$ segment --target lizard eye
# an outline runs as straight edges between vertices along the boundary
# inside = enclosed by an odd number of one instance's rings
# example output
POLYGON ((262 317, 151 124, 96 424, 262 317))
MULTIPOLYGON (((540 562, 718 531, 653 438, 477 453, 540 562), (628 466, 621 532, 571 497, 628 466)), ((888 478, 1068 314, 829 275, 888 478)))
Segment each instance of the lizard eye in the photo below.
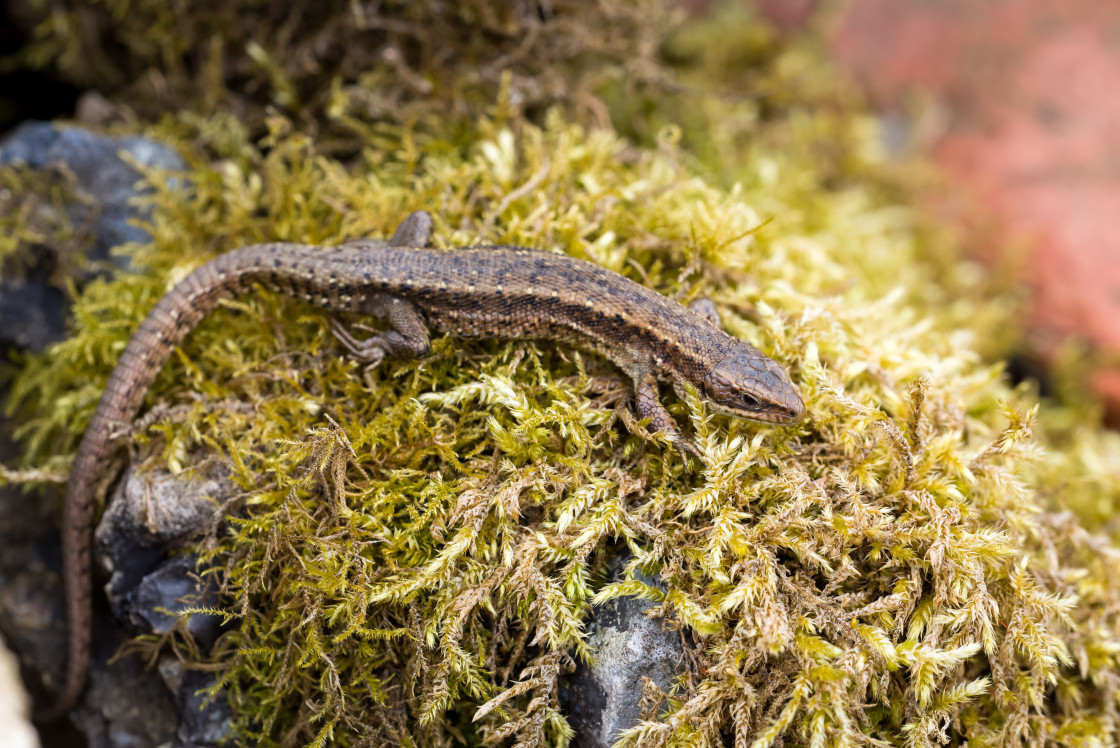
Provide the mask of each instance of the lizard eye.
POLYGON ((760 408, 760 404, 757 399, 749 394, 742 394, 740 397, 741 404, 747 409, 752 410, 756 410, 760 408))

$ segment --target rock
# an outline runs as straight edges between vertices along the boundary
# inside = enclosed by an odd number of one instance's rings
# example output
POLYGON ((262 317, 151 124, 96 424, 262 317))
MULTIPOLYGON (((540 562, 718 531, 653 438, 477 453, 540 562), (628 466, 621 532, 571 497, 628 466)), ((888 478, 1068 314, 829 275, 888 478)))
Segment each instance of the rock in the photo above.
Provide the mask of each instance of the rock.
MULTIPOLYGON (((168 691, 164 666, 156 671, 140 656, 114 657, 131 642, 134 628, 147 633, 169 631, 177 619, 156 608, 181 609, 189 595, 193 605, 216 605, 215 589, 195 585, 195 558, 184 554, 165 559, 173 545, 210 522, 221 503, 235 486, 223 476, 198 479, 157 471, 139 475, 130 470, 124 476, 98 529, 96 552, 112 571, 113 606, 120 618, 115 621, 102 604, 94 607, 91 668, 88 686, 70 721, 41 726, 45 745, 87 745, 91 748, 155 748, 159 746, 215 746, 214 736, 229 732, 229 709, 223 699, 203 707, 197 691, 209 684, 209 675, 189 672, 168 691)), ((10 488, 0 488, 0 618, 13 649, 19 652, 27 672, 48 672, 55 676, 40 687, 33 678, 28 681, 43 704, 50 702, 66 661, 66 631, 57 543, 49 504, 10 488)), ((201 647, 209 647, 219 634, 220 618, 194 615, 187 626, 201 647)), ((7 723, 2 709, 14 703, 0 688, 0 746, 15 745, 19 723, 7 723)), ((0 460, 11 460, 15 447, 0 438, 0 460)))
MULTIPOLYGON (((178 620, 178 612, 190 607, 214 607, 218 605, 217 591, 212 583, 200 582, 195 571, 197 567, 197 555, 180 555, 168 560, 142 579, 135 589, 126 593, 124 609, 130 621, 138 629, 161 634, 171 632, 178 620)), ((212 646, 220 633, 221 617, 194 613, 186 624, 194 640, 205 650, 212 646)))
MULTIPOLYGON (((115 622, 95 611, 90 682, 71 720, 91 748, 155 748, 159 746, 207 746, 217 744, 212 738, 229 732, 229 710, 222 699, 202 709, 202 697, 194 694, 207 685, 210 676, 188 672, 176 681, 172 690, 168 690, 165 667, 152 671, 143 657, 113 657, 131 641, 133 630, 160 634, 170 632, 178 618, 169 612, 196 605, 216 606, 216 589, 197 580, 195 556, 185 555, 168 556, 177 544, 210 523, 235 486, 224 476, 197 478, 160 471, 138 474, 130 468, 121 479, 95 534, 95 559, 111 576, 107 589, 115 622)), ((41 614, 62 621, 61 607, 42 600, 38 606, 16 604, 35 595, 28 584, 4 584, 3 613, 19 621, 20 611, 45 611, 41 614)), ((188 629, 203 649, 213 644, 221 630, 219 617, 197 614, 188 621, 188 629)), ((44 624, 39 635, 44 645, 31 638, 24 646, 33 653, 52 643, 60 657, 64 652, 64 637, 44 624)), ((57 744, 73 744, 73 736, 57 744)), ((56 583, 54 597, 61 597, 56 583)), ((26 624, 19 631, 35 629, 26 624)), ((54 672, 62 672, 59 660, 54 672)))
POLYGON ((186 162, 170 147, 140 136, 108 137, 78 128, 59 127, 47 122, 28 122, 17 128, 0 143, 0 165, 21 162, 37 170, 61 163, 75 176, 77 189, 93 201, 92 205, 76 203, 68 207, 76 225, 86 224, 92 217, 91 230, 96 242, 90 256, 96 259, 109 259, 109 249, 126 242, 147 242, 151 238, 142 228, 128 224, 133 220, 150 218, 150 207, 132 204, 140 193, 135 186, 142 175, 119 154, 126 153, 131 161, 141 165, 174 170, 185 170, 186 162))
POLYGON ((160 672, 168 689, 173 692, 181 717, 173 748, 204 748, 217 745, 228 738, 232 727, 232 713, 226 700, 220 697, 208 700, 208 692, 216 680, 213 675, 185 669, 182 663, 174 657, 165 657, 160 664, 160 672))
MULTIPOLYGON (((21 162, 34 169, 62 167, 74 175, 74 186, 80 196, 64 207, 70 222, 88 232, 94 241, 88 258, 127 266, 127 259, 110 255, 111 248, 126 242, 148 242, 148 233, 129 222, 150 217, 150 207, 135 204, 140 173, 119 155, 123 152, 137 164, 177 170, 187 166, 181 157, 169 147, 142 137, 107 137, 77 128, 60 128, 45 122, 26 122, 0 142, 0 166, 21 162)), ((66 296, 61 289, 61 280, 53 277, 56 267, 74 265, 71 259, 60 257, 71 250, 59 247, 39 246, 32 249, 30 257, 22 259, 18 272, 5 268, 0 274, 0 346, 38 350, 62 338, 66 296)), ((24 196, 2 192, 0 199, 23 202, 24 196)), ((41 219, 49 226, 54 208, 41 219)))
POLYGON ((62 292, 43 281, 12 281, 0 279, 0 345, 38 351, 50 343, 61 339, 64 331, 63 310, 65 306, 65 297, 62 292))
MULTIPOLYGON (((236 487, 226 476, 208 476, 200 479, 158 471, 141 474, 128 470, 120 483, 97 531, 95 550, 98 562, 112 573, 110 592, 117 621, 95 597, 90 678, 82 700, 69 721, 40 726, 45 745, 87 745, 91 748, 155 748, 159 746, 210 746, 229 730, 229 709, 223 699, 201 708, 203 698, 195 693, 208 685, 206 674, 188 673, 172 692, 166 688, 163 669, 156 673, 142 656, 115 656, 131 642, 135 631, 165 633, 177 620, 159 609, 177 610, 187 605, 216 605, 216 590, 196 585, 195 557, 181 554, 166 558, 176 544, 208 524, 236 487)), ((49 502, 37 500, 11 487, 0 487, 0 621, 14 651, 19 652, 26 676, 39 672, 53 675, 27 678, 40 704, 50 703, 66 663, 66 630, 57 535, 49 502)), ((218 616, 194 615, 187 626, 202 648, 211 646, 220 632, 218 616)), ((0 746, 14 745, 17 727, 9 727, 0 715, 0 746)), ((17 449, 0 437, 0 462, 11 460, 17 449)), ((0 710, 13 702, 0 694, 0 710)))
MULTIPOLYGON (((38 500, 10 484, 0 488, 0 624, 11 650, 18 654, 26 673, 60 673, 64 667, 66 632, 61 579, 58 570, 60 563, 58 537, 49 502, 38 500)), ((9 464, 18 453, 17 446, 1 435, 10 431, 10 423, 0 418, 0 463, 9 464)), ((29 677, 26 684, 36 697, 48 698, 46 684, 29 677)))
POLYGON ((106 588, 115 616, 122 620, 132 620, 127 604, 129 594, 138 588, 143 578, 155 570, 169 547, 186 536, 198 531, 212 521, 225 499, 235 488, 226 477, 205 477, 201 480, 160 470, 139 474, 130 468, 118 484, 95 532, 95 550, 100 563, 110 578, 106 588))
MULTIPOLYGON (((199 533, 221 513, 222 505, 237 487, 224 475, 197 477, 160 470, 140 474, 130 468, 119 482, 108 507, 95 532, 95 556, 111 578, 105 587, 115 618, 145 633, 168 634, 178 623, 176 612, 189 607, 218 605, 217 592, 213 585, 200 581, 195 555, 168 555, 183 539, 199 533)), ((231 713, 223 698, 203 706, 204 697, 196 693, 213 682, 209 675, 185 671, 175 658, 163 658, 158 678, 167 688, 156 687, 158 698, 148 690, 130 695, 129 701, 142 711, 151 699, 153 708, 162 711, 165 698, 173 700, 170 722, 176 746, 212 746, 229 732, 231 713)), ((192 615, 186 626, 198 645, 206 651, 221 632, 219 616, 192 615)))
MULTIPOLYGON (((683 652, 678 632, 665 629, 662 620, 649 618, 644 614, 654 603, 636 598, 619 598, 598 607, 589 625, 589 644, 595 653, 593 664, 580 663, 576 671, 561 687, 561 700, 564 711, 576 733, 572 746, 579 748, 598 748, 612 745, 620 732, 636 724, 639 719, 643 677, 651 679, 666 692, 678 674, 683 652)), ((629 559, 628 554, 612 560, 608 570, 610 582, 621 581, 624 567, 629 559)), ((636 578, 651 586, 663 588, 659 581, 639 573, 636 578)))
MULTIPOLYGON (((188 672, 169 681, 166 664, 153 671, 142 657, 117 657, 109 665, 104 664, 131 641, 132 629, 157 634, 169 633, 179 620, 172 612, 193 605, 216 605, 216 590, 206 584, 199 586, 194 555, 168 556, 176 544, 209 524, 235 486, 225 476, 197 478, 160 471, 140 474, 129 468, 121 480, 95 533, 95 559, 111 575, 107 588, 115 623, 101 617, 95 625, 90 683, 72 720, 92 748, 155 748, 159 746, 210 746, 229 731, 229 709, 221 699, 203 709, 202 698, 195 693, 209 683, 207 675, 188 672)), ((193 615, 187 627, 202 647, 211 646, 220 632, 218 616, 193 615)))
POLYGON ((131 636, 118 626, 101 626, 95 629, 94 641, 95 650, 91 665, 90 678, 80 706, 74 711, 73 724, 83 733, 89 748, 158 748, 167 745, 173 738, 180 720, 173 697, 164 687, 158 672, 149 668, 145 659, 137 656, 119 657, 108 665, 103 664, 131 640, 131 636))

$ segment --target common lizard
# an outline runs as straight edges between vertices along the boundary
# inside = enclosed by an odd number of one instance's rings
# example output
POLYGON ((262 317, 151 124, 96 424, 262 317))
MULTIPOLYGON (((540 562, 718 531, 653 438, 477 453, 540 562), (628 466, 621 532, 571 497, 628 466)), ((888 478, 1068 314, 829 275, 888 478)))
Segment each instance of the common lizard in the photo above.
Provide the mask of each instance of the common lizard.
POLYGON ((335 335, 356 359, 375 363, 386 357, 420 357, 428 352, 430 329, 466 338, 534 338, 554 340, 591 350, 614 362, 632 380, 637 412, 685 451, 695 452, 660 401, 658 379, 693 385, 716 411, 757 421, 790 424, 804 417, 804 404, 783 368, 750 345, 723 332, 711 304, 690 309, 616 273, 566 255, 514 247, 472 247, 446 251, 427 249, 432 219, 423 211, 406 218, 388 243, 360 239, 332 248, 286 243, 257 244, 233 250, 199 267, 159 300, 131 338, 109 380, 79 446, 68 481, 62 521, 63 561, 69 631, 67 672, 56 703, 37 717, 45 721, 62 716, 76 704, 85 682, 89 660, 91 613, 91 529, 98 486, 113 450, 111 428, 134 419, 149 388, 172 351, 219 301, 250 291, 255 284, 334 310, 367 315, 388 323, 388 329, 360 341, 335 323, 335 335))

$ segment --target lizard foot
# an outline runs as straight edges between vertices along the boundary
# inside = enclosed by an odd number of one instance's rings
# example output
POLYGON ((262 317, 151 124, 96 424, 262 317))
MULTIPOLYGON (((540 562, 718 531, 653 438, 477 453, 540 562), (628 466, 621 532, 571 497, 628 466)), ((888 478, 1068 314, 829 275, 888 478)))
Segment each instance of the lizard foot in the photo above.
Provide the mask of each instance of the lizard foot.
POLYGON ((679 434, 672 437, 672 443, 682 455, 682 457, 691 456, 703 464, 702 454, 697 446, 689 439, 679 434))
POLYGON ((372 367, 376 367, 385 357, 389 348, 385 340, 385 333, 379 332, 363 340, 357 338, 337 320, 331 320, 331 332, 355 359, 364 362, 370 363, 372 367))

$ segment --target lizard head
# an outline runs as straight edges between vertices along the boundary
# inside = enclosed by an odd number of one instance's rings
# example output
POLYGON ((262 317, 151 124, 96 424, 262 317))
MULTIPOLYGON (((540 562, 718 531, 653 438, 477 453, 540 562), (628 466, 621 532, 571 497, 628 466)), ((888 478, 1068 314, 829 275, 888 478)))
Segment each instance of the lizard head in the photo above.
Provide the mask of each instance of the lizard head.
POLYGON ((801 421, 805 414, 805 407, 796 389, 783 368, 749 344, 737 340, 735 345, 703 378, 703 389, 714 410, 721 413, 755 421, 779 424, 793 424, 801 421))

